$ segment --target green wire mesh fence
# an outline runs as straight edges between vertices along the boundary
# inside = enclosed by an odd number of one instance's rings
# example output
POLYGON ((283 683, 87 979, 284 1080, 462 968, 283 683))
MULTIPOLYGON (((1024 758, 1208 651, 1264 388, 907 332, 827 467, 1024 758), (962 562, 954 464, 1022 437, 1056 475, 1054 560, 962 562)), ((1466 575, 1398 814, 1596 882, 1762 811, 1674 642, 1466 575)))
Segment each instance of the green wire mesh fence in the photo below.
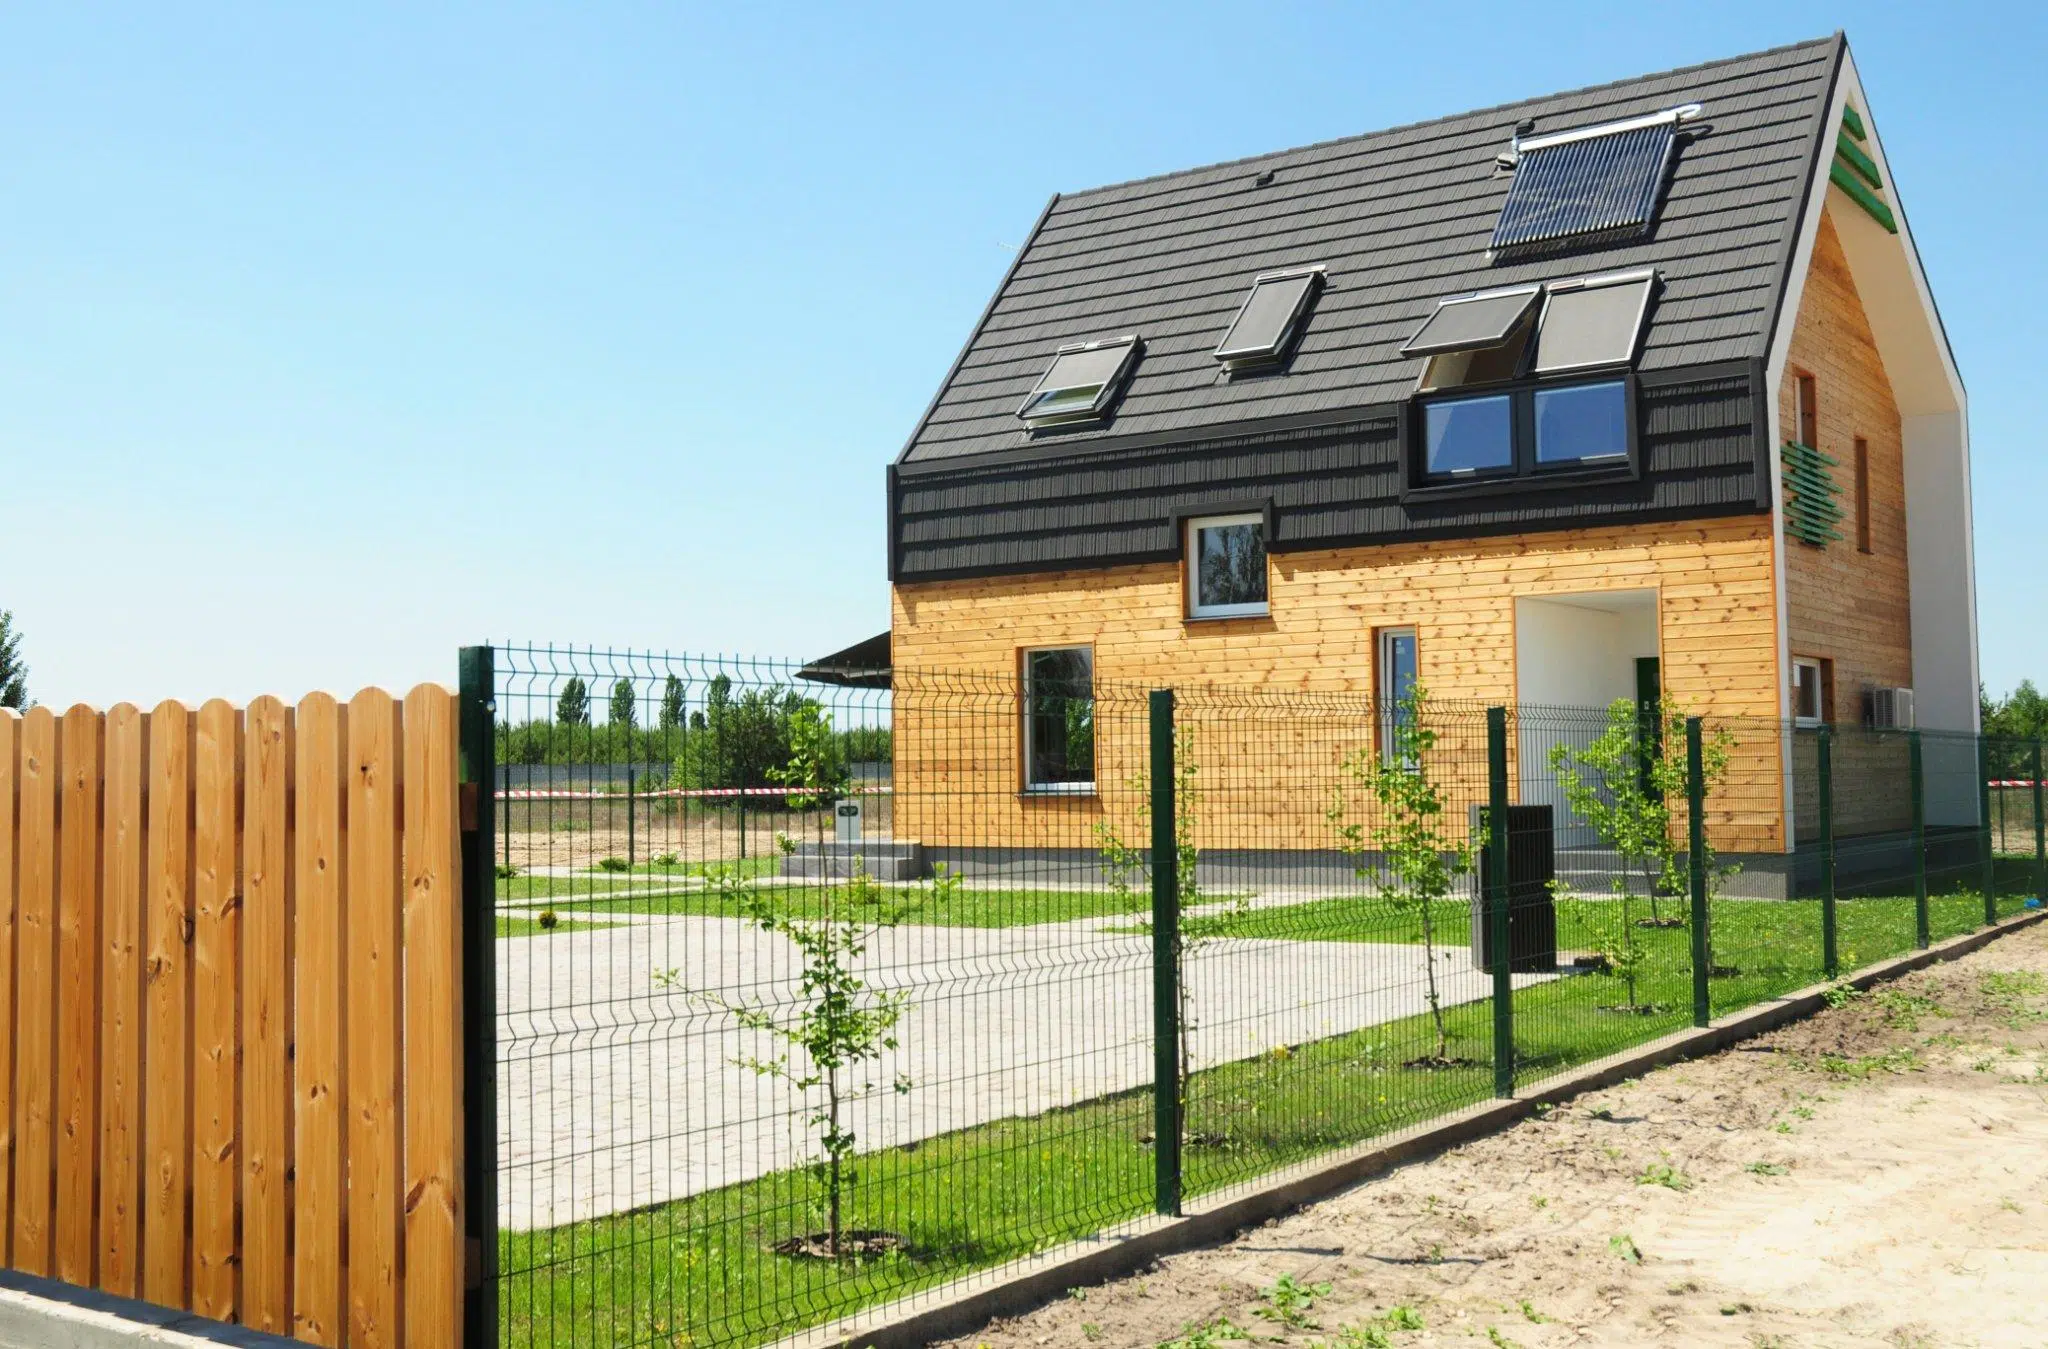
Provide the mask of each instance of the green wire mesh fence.
POLYGON ((1683 716, 1673 709, 1371 705, 1357 695, 1182 687, 1165 707, 1148 690, 1097 678, 1085 649, 1023 653, 1015 677, 804 670, 793 664, 530 647, 495 649, 493 845, 499 1341, 507 1345, 751 1345, 1002 1266, 1065 1241, 1367 1141, 2038 903, 2046 880, 2037 747, 1952 735, 1683 716))

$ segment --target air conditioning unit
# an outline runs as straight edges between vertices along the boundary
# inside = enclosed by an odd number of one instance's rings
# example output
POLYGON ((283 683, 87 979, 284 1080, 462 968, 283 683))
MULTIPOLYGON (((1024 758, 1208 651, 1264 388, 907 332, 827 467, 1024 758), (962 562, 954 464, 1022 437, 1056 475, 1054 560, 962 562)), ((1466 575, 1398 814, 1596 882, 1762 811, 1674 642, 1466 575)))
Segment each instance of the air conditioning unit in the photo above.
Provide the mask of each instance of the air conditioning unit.
POLYGON ((1915 727, 1914 691, 1910 688, 1874 688, 1866 691, 1866 722, 1871 728, 1892 730, 1909 729, 1915 727))

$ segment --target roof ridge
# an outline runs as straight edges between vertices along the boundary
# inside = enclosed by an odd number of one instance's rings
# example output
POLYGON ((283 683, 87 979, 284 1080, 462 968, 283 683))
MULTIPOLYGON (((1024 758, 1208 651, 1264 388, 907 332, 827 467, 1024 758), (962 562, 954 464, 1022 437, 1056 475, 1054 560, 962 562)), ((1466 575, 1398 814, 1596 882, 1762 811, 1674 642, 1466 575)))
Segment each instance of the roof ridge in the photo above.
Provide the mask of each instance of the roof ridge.
POLYGON ((1526 97, 1505 103, 1478 108, 1221 161, 1122 180, 1057 194, 1064 204, 1102 193, 1276 159, 1281 157, 1389 136, 1490 114, 1496 114, 1573 95, 1603 92, 1655 78, 1690 74, 1780 54, 1839 43, 1844 33, 1839 29, 1831 34, 1699 63, 1643 73, 1629 77, 1526 97))

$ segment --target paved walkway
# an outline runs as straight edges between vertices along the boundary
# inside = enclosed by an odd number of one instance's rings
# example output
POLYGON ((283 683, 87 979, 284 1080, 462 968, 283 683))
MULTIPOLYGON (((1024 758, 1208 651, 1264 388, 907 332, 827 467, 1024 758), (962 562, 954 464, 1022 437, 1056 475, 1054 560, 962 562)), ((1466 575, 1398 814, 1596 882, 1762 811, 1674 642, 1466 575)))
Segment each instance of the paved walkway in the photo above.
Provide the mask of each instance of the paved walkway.
MULTIPOLYGON (((500 1222, 513 1230, 547 1227, 684 1197, 811 1160, 806 1104, 786 1083, 737 1066, 736 1059, 774 1057, 782 1047, 715 1004, 793 1007, 799 990, 794 946, 741 920, 699 917, 634 918, 608 929, 499 940, 500 1222)), ((1005 1116, 1029 1115, 1150 1083, 1152 978, 1149 936, 1104 931, 1113 922, 1093 920, 1003 929, 909 926, 877 932, 860 967, 875 988, 907 991, 910 1004, 897 1031, 901 1046, 858 1075, 875 1090, 846 1110, 861 1150, 907 1143, 1005 1116)), ((1209 942, 1196 956, 1189 978, 1195 1066, 1207 1067, 1426 1011, 1424 951, 1413 945, 1227 939, 1209 942)), ((1491 986, 1462 947, 1438 952, 1438 977, 1446 1004, 1484 998, 1491 986)), ((1516 976, 1519 985, 1551 976, 1516 976)))

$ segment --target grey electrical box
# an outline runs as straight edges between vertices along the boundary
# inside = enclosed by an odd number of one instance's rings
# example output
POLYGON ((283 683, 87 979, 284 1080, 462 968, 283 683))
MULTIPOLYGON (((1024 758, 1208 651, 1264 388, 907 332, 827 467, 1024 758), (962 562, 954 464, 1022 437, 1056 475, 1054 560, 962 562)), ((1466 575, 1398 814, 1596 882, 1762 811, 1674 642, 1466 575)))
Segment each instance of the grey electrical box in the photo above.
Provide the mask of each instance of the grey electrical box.
POLYGON ((838 801, 835 806, 835 839, 841 843, 857 843, 863 840, 863 807, 858 799, 846 798, 838 801))

